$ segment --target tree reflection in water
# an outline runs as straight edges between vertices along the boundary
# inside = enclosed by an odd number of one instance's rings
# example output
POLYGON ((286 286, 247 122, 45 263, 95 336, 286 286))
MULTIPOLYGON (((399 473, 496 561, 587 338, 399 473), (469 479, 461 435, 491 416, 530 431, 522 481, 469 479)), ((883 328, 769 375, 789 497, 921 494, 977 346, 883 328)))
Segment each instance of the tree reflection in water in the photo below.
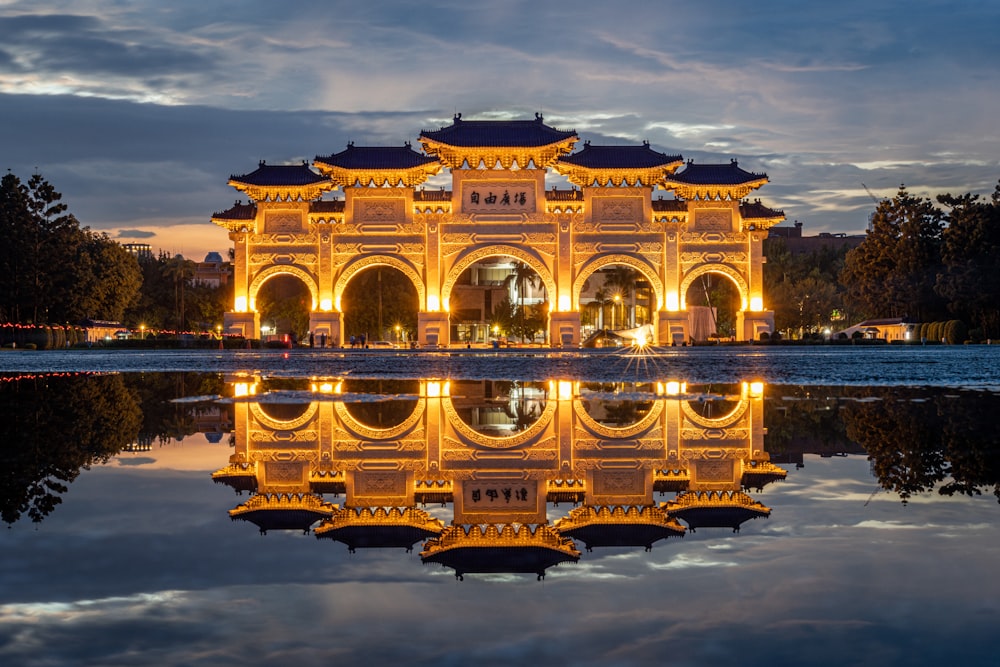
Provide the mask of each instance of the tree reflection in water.
POLYGON ((24 376, 4 376, 0 383, 0 515, 6 524, 12 524, 25 515, 35 522, 40 522, 62 502, 62 496, 81 471, 96 463, 102 463, 137 439, 142 421, 142 415, 135 392, 127 386, 122 375, 64 374, 44 374, 24 376))

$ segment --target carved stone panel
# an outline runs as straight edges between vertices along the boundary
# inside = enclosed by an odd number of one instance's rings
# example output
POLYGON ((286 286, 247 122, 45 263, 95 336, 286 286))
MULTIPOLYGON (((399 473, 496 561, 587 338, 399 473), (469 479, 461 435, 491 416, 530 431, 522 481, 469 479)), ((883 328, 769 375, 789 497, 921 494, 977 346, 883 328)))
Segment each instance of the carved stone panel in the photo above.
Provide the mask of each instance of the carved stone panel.
POLYGON ((353 222, 358 223, 382 223, 401 222, 405 219, 404 206, 404 200, 400 198, 392 199, 362 199, 354 201, 354 215, 353 222))
POLYGON ((697 210, 695 216, 695 230, 702 232, 709 231, 724 232, 728 232, 732 231, 732 211, 728 210, 697 210))
POLYGON ((299 232, 303 231, 302 214, 298 211, 286 211, 276 210, 274 211, 266 211, 265 216, 265 232, 269 233, 292 232, 299 232))
POLYGON ((602 222, 636 222, 642 219, 642 200, 638 197, 594 197, 593 202, 593 219, 602 222))

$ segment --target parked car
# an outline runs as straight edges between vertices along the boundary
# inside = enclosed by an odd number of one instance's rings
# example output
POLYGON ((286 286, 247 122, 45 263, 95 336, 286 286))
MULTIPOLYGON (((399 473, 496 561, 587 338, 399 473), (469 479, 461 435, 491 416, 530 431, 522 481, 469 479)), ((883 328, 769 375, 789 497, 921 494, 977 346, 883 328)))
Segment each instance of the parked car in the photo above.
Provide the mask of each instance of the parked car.
POLYGON ((395 347, 391 342, 382 340, 372 341, 368 343, 369 347, 373 349, 392 349, 395 347))

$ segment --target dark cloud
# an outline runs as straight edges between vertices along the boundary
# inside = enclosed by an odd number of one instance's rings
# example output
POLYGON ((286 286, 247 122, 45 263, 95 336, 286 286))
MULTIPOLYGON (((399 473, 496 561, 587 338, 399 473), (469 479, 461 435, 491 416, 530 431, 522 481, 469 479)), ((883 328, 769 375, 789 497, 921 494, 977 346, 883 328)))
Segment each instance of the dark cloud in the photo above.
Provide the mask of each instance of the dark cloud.
POLYGON ((20 71, 29 70, 36 76, 49 72, 53 74, 78 73, 88 75, 146 75, 165 72, 186 72, 211 65, 210 59, 191 51, 190 47, 159 44, 152 34, 136 34, 121 32, 111 25, 95 17, 71 15, 23 15, 0 18, 0 34, 4 34, 6 46, 20 49, 28 65, 18 67, 20 71))
POLYGON ((117 235, 117 238, 149 238, 155 236, 154 232, 140 230, 124 229, 120 229, 117 235))

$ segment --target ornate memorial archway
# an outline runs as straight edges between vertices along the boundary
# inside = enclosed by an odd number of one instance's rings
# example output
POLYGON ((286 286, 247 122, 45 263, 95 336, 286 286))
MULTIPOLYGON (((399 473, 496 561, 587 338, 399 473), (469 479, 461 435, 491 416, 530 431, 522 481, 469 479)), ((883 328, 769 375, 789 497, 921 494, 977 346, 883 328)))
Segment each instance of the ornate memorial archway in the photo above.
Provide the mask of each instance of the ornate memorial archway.
MULTIPOLYGON (((234 244, 234 304, 225 317, 226 330, 255 338, 260 332, 254 297, 265 280, 276 273, 296 274, 309 288, 313 302, 309 328, 335 346, 344 339, 340 297, 353 275, 372 266, 389 266, 405 273, 419 292, 418 341, 425 346, 449 345, 454 339, 453 312, 475 312, 482 321, 490 318, 488 297, 474 309, 455 302, 456 287, 466 270, 489 258, 508 256, 531 267, 541 278, 549 308, 547 340, 556 347, 580 345, 581 288, 589 276, 607 266, 622 265, 640 272, 655 295, 654 331, 657 344, 688 342, 691 333, 684 292, 704 272, 725 274, 740 293, 736 338, 744 341, 773 329, 773 313, 764 308, 762 242, 768 228, 784 219, 783 213, 745 197, 767 182, 767 175, 743 171, 736 163, 698 164, 652 150, 648 143, 626 146, 585 146, 574 152, 578 135, 546 125, 539 114, 534 120, 474 121, 456 115, 451 126, 420 133, 421 153, 408 143, 400 147, 348 147, 342 152, 316 158, 312 165, 259 165, 256 170, 228 181, 251 199, 212 216, 212 222, 228 229, 234 244), (443 168, 451 170, 452 190, 425 190, 420 185, 443 168), (545 178, 550 169, 566 177, 573 187, 546 189, 545 178), (324 193, 340 189, 344 199, 322 199, 324 193), (674 198, 653 198, 653 189, 673 192, 674 198)), ((462 285, 464 295, 487 287, 462 285)))

